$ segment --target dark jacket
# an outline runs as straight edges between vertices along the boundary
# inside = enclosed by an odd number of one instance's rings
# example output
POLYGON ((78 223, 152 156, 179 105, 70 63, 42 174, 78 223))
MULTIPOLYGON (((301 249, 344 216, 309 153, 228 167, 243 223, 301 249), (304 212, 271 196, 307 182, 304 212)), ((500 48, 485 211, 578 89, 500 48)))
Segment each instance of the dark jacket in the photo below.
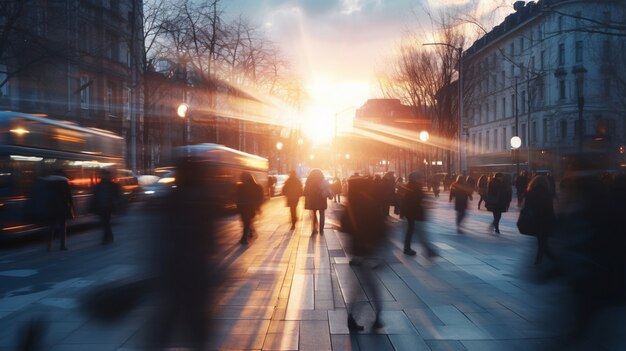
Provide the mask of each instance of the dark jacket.
POLYGON ((109 215, 119 209, 121 198, 121 189, 119 185, 109 180, 103 180, 94 187, 93 211, 97 214, 102 215, 109 215))
POLYGON ((535 186, 527 193, 523 207, 529 209, 532 213, 533 219, 535 223, 535 227, 540 230, 545 234, 552 232, 556 221, 552 199, 551 190, 546 188, 543 186, 535 186))
POLYGON ((471 187, 464 183, 456 182, 451 185, 449 200, 455 199, 455 211, 465 211, 467 208, 468 200, 471 200, 473 191, 471 187))
POLYGON ((325 210, 327 207, 327 198, 332 195, 329 184, 325 179, 322 172, 318 170, 312 170, 306 181, 304 189, 305 203, 305 209, 314 210, 325 210))
POLYGON ((73 218, 73 200, 69 183, 68 178, 58 175, 50 175, 38 179, 35 184, 34 188, 34 192, 30 201, 27 205, 27 211, 33 220, 43 223, 52 221, 69 219, 73 218))
POLYGON ((243 217, 252 218, 260 208, 263 202, 264 196, 263 188, 255 182, 243 182, 238 184, 237 191, 237 208, 239 212, 243 217))
POLYGON ((485 197, 487 194, 488 177, 484 175, 481 175, 478 180, 477 183, 477 190, 480 196, 485 197))
POLYGON ((401 215, 409 220, 414 220, 423 221, 425 218, 423 204, 424 193, 423 192, 421 183, 417 182, 413 182, 402 186, 401 192, 402 194, 402 198, 401 215))
POLYGON ((351 241, 349 249, 351 254, 358 256, 368 256, 374 254, 377 249, 381 247, 386 235, 386 231, 384 220, 380 215, 379 202, 373 197, 374 184, 373 180, 365 177, 354 177, 349 180, 348 195, 348 205, 344 213, 342 220, 342 226, 351 235, 351 241))
POLYGON ((285 182, 282 189, 282 193, 286 199, 286 206, 291 207, 297 205, 299 200, 303 193, 302 182, 296 177, 292 177, 290 176, 285 182))
POLYGON ((506 185, 501 177, 495 177, 489 181, 487 188, 486 208, 492 212, 506 212, 508 207, 507 204, 507 196, 506 185))

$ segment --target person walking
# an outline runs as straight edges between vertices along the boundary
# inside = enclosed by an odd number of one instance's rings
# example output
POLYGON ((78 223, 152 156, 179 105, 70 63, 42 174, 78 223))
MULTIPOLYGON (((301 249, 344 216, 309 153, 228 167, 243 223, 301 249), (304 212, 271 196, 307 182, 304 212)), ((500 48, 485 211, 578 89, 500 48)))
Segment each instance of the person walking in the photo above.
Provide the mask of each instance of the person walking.
POLYGON ((480 211, 481 203, 485 202, 486 204, 487 187, 488 181, 489 180, 487 176, 483 174, 479 178, 477 182, 477 191, 479 195, 479 199, 477 207, 480 211))
POLYGON ((455 201, 454 208, 456 212, 456 221, 457 233, 462 234, 461 224, 465 216, 468 204, 468 200, 472 200, 472 195, 473 191, 470 185, 466 183, 466 178, 460 175, 459 175, 454 183, 451 185, 449 197, 449 202, 455 201))
POLYGON ((297 220, 297 207, 299 200, 303 193, 302 184, 300 180, 297 176, 295 171, 290 171, 288 179, 285 182, 282 189, 282 193, 286 199, 286 206, 290 208, 291 227, 290 229, 294 231, 297 220))
MULTIPOLYGON (((380 214, 380 204, 374 195, 375 185, 373 179, 366 177, 351 177, 349 181, 348 194, 348 204, 343 213, 342 222, 342 227, 350 236, 350 242, 349 251, 352 256, 360 259, 351 261, 351 266, 357 271, 367 295, 371 306, 375 313, 375 319, 372 328, 379 329, 383 327, 380 317, 380 313, 382 309, 382 300, 380 296, 380 288, 374 274, 372 265, 367 262, 367 258, 372 258, 384 243, 386 234, 385 220, 380 214), (359 262, 354 264, 352 262, 359 262)), ((350 332, 361 331, 365 328, 356 321, 355 314, 360 289, 352 289, 353 293, 347 296, 347 310, 348 314, 347 325, 350 332)))
POLYGON ((240 214, 243 226, 243 233, 240 242, 243 245, 248 244, 250 238, 253 234, 252 221, 259 210, 264 198, 263 189, 256 181, 250 172, 245 171, 241 173, 240 179, 241 183, 238 184, 237 193, 237 208, 240 214))
POLYGON ((60 249, 64 251, 68 250, 66 243, 66 221, 74 217, 74 208, 70 185, 68 178, 64 175, 62 170, 55 170, 53 174, 42 177, 38 179, 35 185, 35 192, 33 195, 33 205, 38 220, 43 224, 49 228, 48 252, 52 250, 53 241, 56 236, 60 241, 60 249))
POLYGON ((428 242, 428 241, 421 225, 417 229, 414 221, 423 222, 425 219, 425 211, 423 203, 424 199, 424 193, 422 189, 422 184, 419 180, 420 176, 419 172, 412 172, 408 177, 408 183, 402 186, 401 194, 403 194, 401 210, 401 216, 407 218, 407 230, 405 236, 404 248, 403 253, 412 257, 417 253, 411 247, 412 236, 415 231, 418 238, 425 251, 425 255, 430 258, 438 255, 435 251, 428 242))
POLYGON ((333 177, 333 182, 331 186, 334 198, 334 202, 337 203, 341 203, 342 184, 341 180, 337 177, 333 177))
POLYGON ((518 207, 521 207, 526 193, 529 181, 528 173, 524 170, 519 173, 515 180, 515 183, 517 199, 518 207))
POLYGON ((544 256, 547 256, 553 260, 554 256, 548 246, 548 238, 554 227, 556 221, 550 184, 547 178, 541 175, 537 175, 529 182, 523 206, 531 212, 534 224, 533 227, 537 229, 534 234, 537 238, 537 244, 538 244, 535 264, 541 264, 544 256))
POLYGON ((324 177, 324 175, 320 169, 313 169, 310 172, 306 180, 304 188, 305 205, 305 209, 310 210, 312 218, 312 235, 319 233, 324 234, 325 215, 325 211, 327 207, 327 199, 332 199, 332 193, 329 184, 324 177), (317 214, 319 211, 319 222, 317 214))
POLYGON ((500 234, 499 225, 502 213, 507 211, 508 207, 506 202, 507 198, 507 192, 503 174, 498 172, 494 176, 489 182, 487 186, 487 196, 485 205, 488 211, 491 211, 493 215, 493 221, 490 227, 494 230, 496 234, 500 234))
POLYGON ((101 180, 94 188, 93 211, 100 217, 100 221, 103 228, 103 233, 102 244, 109 244, 113 242, 114 238, 112 230, 111 219, 113 213, 117 211, 121 197, 121 189, 119 185, 112 181, 112 175, 110 171, 102 168, 100 176, 101 180))

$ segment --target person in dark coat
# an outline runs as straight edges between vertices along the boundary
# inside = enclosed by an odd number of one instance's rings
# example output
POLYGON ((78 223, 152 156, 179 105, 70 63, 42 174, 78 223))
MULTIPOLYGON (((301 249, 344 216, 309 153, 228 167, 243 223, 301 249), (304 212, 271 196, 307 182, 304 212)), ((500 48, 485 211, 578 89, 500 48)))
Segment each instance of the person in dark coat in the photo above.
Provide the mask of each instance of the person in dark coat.
POLYGON ((479 195, 478 207, 476 207, 480 210, 481 203, 486 202, 487 188, 488 181, 488 177, 484 174, 479 177, 479 178, 477 182, 477 191, 479 195))
POLYGON ((395 203, 395 188, 396 182, 394 172, 388 172, 382 177, 381 186, 381 198, 382 196, 381 210, 384 217, 389 216, 389 212, 390 206, 395 203))
POLYGON ((54 237, 60 238, 60 249, 64 251, 68 249, 66 243, 66 220, 73 218, 74 208, 70 185, 68 179, 61 170, 57 170, 51 175, 45 176, 39 179, 35 187, 36 191, 34 202, 40 204, 36 206, 44 209, 44 215, 40 217, 43 223, 49 227, 48 251, 51 251, 54 237))
POLYGON ((334 198, 335 203, 341 203, 342 181, 337 177, 333 177, 333 182, 331 186, 334 198))
POLYGON ((102 244, 111 244, 114 240, 111 223, 112 214, 118 209, 121 198, 121 189, 119 185, 112 181, 112 176, 110 170, 103 169, 101 172, 101 180, 94 188, 94 198, 93 203, 94 211, 100 218, 101 224, 103 227, 103 235, 102 244))
POLYGON ((498 172, 494 176, 488 183, 486 205, 487 210, 492 212, 493 216, 493 221, 490 227, 498 234, 500 234, 499 224, 503 212, 507 212, 507 190, 503 174, 498 172))
POLYGON ((243 233, 240 242, 242 245, 248 244, 249 239, 253 234, 252 222, 255 216, 260 209, 264 199, 263 188, 255 180, 253 176, 250 172, 245 171, 241 173, 240 179, 241 183, 238 184, 237 191, 237 208, 241 216, 243 227, 243 233))
POLYGON ((286 206, 290 208, 291 230, 294 230, 297 220, 297 207, 299 200, 303 193, 302 184, 300 180, 297 176, 295 171, 290 171, 288 179, 285 182, 282 189, 282 193, 286 199, 286 206))
POLYGON ((518 207, 521 207, 523 201, 525 196, 529 181, 529 179, 528 175, 526 171, 521 171, 515 180, 515 184, 517 197, 518 207))
POLYGON ((454 208, 456 212, 456 221, 457 233, 462 234, 461 224, 465 216, 468 203, 468 200, 472 200, 472 195, 473 191, 470 185, 466 184, 466 178, 462 176, 458 176, 455 182, 451 185, 449 199, 451 203, 454 198, 455 202, 454 208))
POLYGON ((535 262, 535 264, 541 264, 544 254, 553 259, 554 257, 548 246, 548 238, 554 227, 555 223, 555 216, 550 185, 546 177, 538 175, 531 180, 528 185, 523 206, 531 211, 537 230, 534 234, 537 238, 538 247, 535 262))
POLYGON ((411 247, 412 236, 415 230, 421 244, 425 250, 425 255, 430 258, 438 255, 428 242, 421 226, 416 230, 415 220, 421 222, 425 220, 424 194, 420 180, 420 174, 417 172, 412 172, 408 177, 408 184, 401 186, 402 201, 401 212, 401 216, 406 217, 407 221, 407 231, 405 237, 404 248, 403 253, 413 257, 416 253, 411 247))
MULTIPOLYGON (((357 271, 375 314, 374 329, 378 329, 384 327, 379 317, 382 307, 379 288, 372 266, 365 261, 375 255, 385 241, 386 231, 384 219, 380 214, 380 208, 378 200, 374 196, 375 185, 372 179, 367 177, 350 177, 348 191, 348 204, 342 217, 342 227, 350 236, 350 242, 349 251, 352 256, 360 258, 357 264, 350 263, 357 271)), ((348 318, 347 322, 350 332, 360 331, 365 328, 357 323, 354 313, 358 298, 359 289, 352 289, 353 294, 349 296, 347 306, 348 318)))
POLYGON ((324 234, 323 230, 325 222, 325 211, 327 207, 327 199, 332 199, 332 193, 330 187, 321 170, 317 169, 312 169, 306 180, 304 188, 305 205, 305 209, 311 210, 312 220, 312 235, 317 233, 324 234), (319 211, 319 222, 317 215, 319 211))

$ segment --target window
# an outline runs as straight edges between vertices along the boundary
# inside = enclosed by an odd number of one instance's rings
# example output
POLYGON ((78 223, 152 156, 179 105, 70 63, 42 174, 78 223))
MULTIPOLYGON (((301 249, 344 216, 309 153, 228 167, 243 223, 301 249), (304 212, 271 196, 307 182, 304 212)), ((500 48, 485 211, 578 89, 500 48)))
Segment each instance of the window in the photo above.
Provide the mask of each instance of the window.
POLYGON ((506 84, 506 79, 505 72, 503 69, 501 72, 501 84, 502 88, 504 88, 506 84))
POLYGON ((581 17, 582 15, 580 11, 577 11, 575 14, 576 19, 575 20, 575 24, 576 28, 580 28, 581 26, 581 17))
POLYGON ((516 108, 515 103, 515 94, 512 94, 511 97, 511 116, 515 115, 516 108))
POLYGON ((114 114, 114 89, 113 84, 109 83, 106 89, 106 95, 105 99, 106 99, 105 103, 106 109, 107 114, 111 115, 114 114))
POLYGON ((560 43, 558 47, 558 64, 559 66, 563 66, 565 63, 565 47, 563 43, 560 43))
POLYGON ((482 139, 482 133, 478 133, 478 151, 480 154, 483 150, 482 139))
POLYGON ((131 88, 127 87, 126 86, 124 93, 123 109, 123 113, 124 117, 128 120, 130 120, 131 115, 130 117, 131 92, 131 88))
POLYGON ((522 145, 525 146, 528 144, 527 135, 526 135, 527 130, 526 125, 524 122, 522 125, 521 123, 521 136, 520 136, 522 140, 522 145))
POLYGON ((482 123, 483 121, 482 105, 479 105, 479 123, 482 123))
POLYGON ((498 143, 498 133, 497 129, 495 129, 493 135, 494 135, 494 139, 493 146, 494 152, 496 149, 497 151, 499 146, 498 143))
POLYGON ((508 138, 507 137, 506 127, 504 128, 502 128, 502 149, 505 150, 508 148, 507 143, 508 138))
POLYGON ((519 38, 520 52, 523 52, 524 50, 524 37, 521 37, 519 38))
POLYGON ((565 120, 561 120, 560 123, 560 137, 562 140, 566 139, 567 135, 567 121, 565 120))
POLYGON ((566 92, 565 85, 565 80, 561 79, 560 79, 558 83, 559 91, 559 98, 560 100, 564 100, 565 98, 565 90, 566 92))
POLYGON ((520 100, 521 106, 521 113, 526 113, 526 91, 522 91, 521 94, 521 102, 520 100))
POLYGON ((530 145, 532 142, 536 142, 537 138, 537 130, 536 121, 532 121, 531 126, 531 131, 529 143, 530 145))
POLYGON ((502 118, 506 118, 506 99, 504 96, 502 99, 502 118))
POLYGON ((472 142, 471 145, 471 149, 472 153, 476 154, 476 134, 474 133, 473 132, 471 138, 472 142))
POLYGON ((490 131, 486 131, 485 145, 485 149, 486 151, 490 151, 490 146, 491 148, 490 141, 490 131))
POLYGON ((90 86, 92 83, 87 76, 84 76, 80 78, 79 82, 80 86, 79 85, 80 93, 80 105, 81 109, 89 109, 90 101, 90 86))
POLYGON ((488 103, 485 105, 486 113, 485 111, 486 116, 486 120, 487 122, 491 120, 490 115, 490 107, 488 103))
POLYGON ((5 81, 7 77, 6 70, 6 66, 4 65, 0 65, 0 84, 4 84, 0 87, 0 99, 1 99, 8 96, 9 92, 8 87, 8 80, 5 84, 5 81))
POLYGON ((603 97, 606 99, 610 97, 611 93, 611 80, 607 78, 605 78, 602 80, 603 90, 603 97))
POLYGON ((529 70, 530 68, 530 71, 534 72, 535 70, 535 56, 531 56, 530 65, 529 70))
POLYGON ((583 42, 581 41, 576 41, 575 52, 575 62, 579 63, 582 62, 583 58, 583 42))
POLYGON ((515 54, 515 47, 514 43, 511 43, 510 46, 509 54, 511 57, 512 58, 515 54))
POLYGON ((548 120, 544 118, 542 121, 542 141, 544 145, 547 144, 548 140, 548 120))

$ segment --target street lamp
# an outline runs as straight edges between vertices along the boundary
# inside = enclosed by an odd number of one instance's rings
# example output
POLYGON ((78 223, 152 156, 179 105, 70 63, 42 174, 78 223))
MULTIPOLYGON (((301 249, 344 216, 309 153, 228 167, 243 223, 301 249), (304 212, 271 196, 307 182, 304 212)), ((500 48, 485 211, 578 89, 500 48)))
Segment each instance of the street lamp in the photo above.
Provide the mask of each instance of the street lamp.
POLYGON ((177 108, 177 116, 183 119, 183 144, 185 145, 189 144, 189 118, 187 118, 187 114, 189 110, 189 106, 185 103, 181 103, 177 108))
POLYGON ((518 175, 520 171, 519 160, 519 149, 522 145, 522 141, 520 137, 516 135, 517 136, 513 136, 510 140, 510 144, 512 148, 512 150, 516 163, 516 174, 518 175))
POLYGON ((278 174, 282 174, 281 171, 281 155, 280 153, 283 148, 283 143, 280 141, 279 140, 276 144, 276 148, 278 152, 278 158, 277 156, 278 162, 278 174))
POLYGON ((436 43, 426 43, 422 46, 445 46, 456 51, 458 56, 458 167, 458 174, 462 174, 466 167, 465 164, 465 158, 463 154, 462 138, 463 134, 463 106, 464 102, 463 95, 463 82, 462 63, 462 59, 463 47, 457 47, 448 43, 434 42, 436 43))

